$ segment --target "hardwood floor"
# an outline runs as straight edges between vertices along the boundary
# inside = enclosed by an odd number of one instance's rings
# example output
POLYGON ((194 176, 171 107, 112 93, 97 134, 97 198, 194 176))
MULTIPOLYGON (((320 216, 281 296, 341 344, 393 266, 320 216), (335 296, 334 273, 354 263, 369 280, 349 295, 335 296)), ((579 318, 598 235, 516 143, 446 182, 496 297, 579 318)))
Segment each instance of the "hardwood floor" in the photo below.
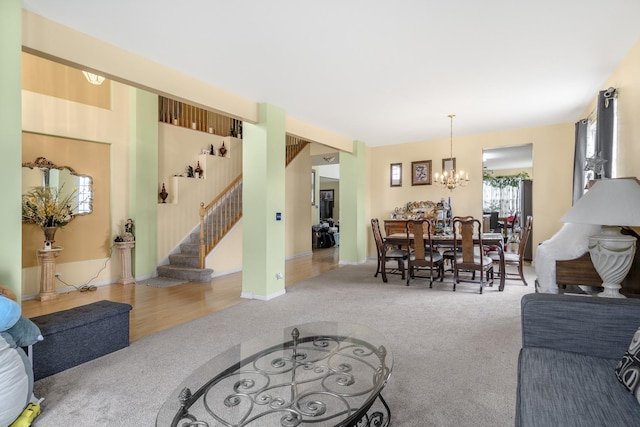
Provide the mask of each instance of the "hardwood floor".
MULTIPOLYGON (((47 301, 27 300, 22 302, 23 316, 33 317, 63 310, 105 299, 130 304, 133 308, 130 315, 130 340, 134 341, 138 339, 240 303, 242 272, 215 278, 211 282, 197 283, 188 283, 166 288, 157 288, 144 285, 126 285, 116 284, 100 286, 94 291, 61 293, 56 299, 47 301)), ((314 250, 313 255, 300 257, 287 261, 285 265, 285 288, 338 267, 338 247, 314 250)))

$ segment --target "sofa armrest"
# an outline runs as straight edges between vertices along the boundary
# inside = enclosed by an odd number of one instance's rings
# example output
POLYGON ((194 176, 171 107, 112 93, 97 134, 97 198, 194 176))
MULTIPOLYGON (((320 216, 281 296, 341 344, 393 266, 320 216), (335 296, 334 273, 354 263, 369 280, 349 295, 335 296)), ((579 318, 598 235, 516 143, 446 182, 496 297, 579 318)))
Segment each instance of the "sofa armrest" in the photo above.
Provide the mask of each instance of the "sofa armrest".
POLYGON ((640 299, 618 299, 569 295, 543 294, 526 294, 521 301, 522 347, 542 347, 613 359, 621 358, 628 348, 634 333, 640 326, 640 299))

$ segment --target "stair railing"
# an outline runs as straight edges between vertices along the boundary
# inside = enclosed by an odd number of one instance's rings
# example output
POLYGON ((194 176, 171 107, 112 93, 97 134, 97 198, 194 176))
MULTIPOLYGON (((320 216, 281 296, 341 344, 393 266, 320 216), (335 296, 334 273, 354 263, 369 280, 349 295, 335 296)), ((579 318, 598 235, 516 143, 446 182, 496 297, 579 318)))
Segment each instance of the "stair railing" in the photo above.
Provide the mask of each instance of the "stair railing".
POLYGON ((290 135, 286 135, 285 150, 285 157, 286 155, 285 164, 287 165, 300 153, 305 146, 309 144, 309 142, 301 139, 302 138, 295 137, 290 135))
POLYGON ((199 261, 200 268, 205 268, 205 258, 227 233, 239 220, 242 216, 242 174, 233 181, 214 199, 206 206, 201 202, 199 210, 200 224, 199 261))

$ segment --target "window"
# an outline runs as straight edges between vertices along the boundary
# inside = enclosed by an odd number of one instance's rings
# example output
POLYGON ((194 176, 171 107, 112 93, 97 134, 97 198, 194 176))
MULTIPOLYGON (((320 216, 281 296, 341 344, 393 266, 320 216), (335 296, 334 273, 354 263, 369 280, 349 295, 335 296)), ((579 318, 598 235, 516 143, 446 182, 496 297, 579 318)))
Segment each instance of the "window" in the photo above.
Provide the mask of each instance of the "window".
POLYGON ((78 176, 78 214, 89 213, 91 212, 91 178, 86 176, 78 176))

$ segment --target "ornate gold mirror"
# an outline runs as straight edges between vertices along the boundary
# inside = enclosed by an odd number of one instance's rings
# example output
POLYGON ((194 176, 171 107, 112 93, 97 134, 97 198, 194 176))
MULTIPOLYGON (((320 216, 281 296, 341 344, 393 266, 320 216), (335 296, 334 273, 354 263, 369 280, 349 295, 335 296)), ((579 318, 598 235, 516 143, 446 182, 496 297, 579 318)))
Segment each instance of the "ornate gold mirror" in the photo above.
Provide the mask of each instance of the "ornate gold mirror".
POLYGON ((93 181, 90 176, 77 174, 74 169, 68 166, 59 166, 49 161, 44 157, 39 157, 33 162, 27 162, 22 164, 22 192, 24 194, 35 187, 52 187, 56 189, 62 198, 72 194, 77 203, 72 205, 73 215, 84 215, 92 213, 93 189, 93 181))

